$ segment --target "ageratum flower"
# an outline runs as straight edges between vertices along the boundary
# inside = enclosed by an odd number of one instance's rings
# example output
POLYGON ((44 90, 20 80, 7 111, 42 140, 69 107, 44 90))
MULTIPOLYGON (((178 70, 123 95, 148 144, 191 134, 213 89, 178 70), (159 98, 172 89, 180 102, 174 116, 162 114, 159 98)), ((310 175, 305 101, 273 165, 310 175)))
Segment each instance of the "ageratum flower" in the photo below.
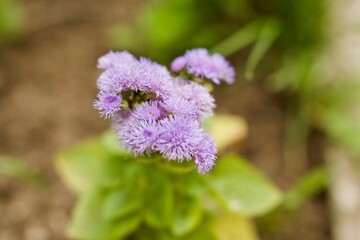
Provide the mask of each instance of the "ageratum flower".
POLYGON ((170 116, 170 117, 163 119, 159 122, 159 134, 158 138, 156 142, 156 150, 160 152, 164 158, 171 160, 176 160, 180 161, 193 159, 192 158, 195 150, 195 146, 199 143, 202 131, 199 126, 198 121, 187 117, 181 116, 170 116))
POLYGON ((159 134, 158 127, 158 123, 156 121, 146 120, 141 120, 136 118, 132 116, 128 120, 124 122, 122 126, 118 129, 117 134, 120 141, 123 147, 137 156, 140 156, 145 154, 149 154, 154 151, 154 145, 158 138, 159 134))
POLYGON ((145 102, 140 106, 138 107, 134 110, 133 115, 136 119, 142 120, 155 121, 163 118, 167 116, 167 112, 161 105, 160 101, 158 100, 154 100, 152 101, 145 102))
POLYGON ((98 99, 94 101, 94 108, 98 110, 99 110, 101 116, 102 116, 106 119, 111 117, 115 113, 120 110, 122 105, 121 102, 121 96, 119 96, 115 93, 107 92, 101 92, 97 94, 98 99))
POLYGON ((168 115, 181 116, 193 117, 196 116, 197 112, 196 105, 187 101, 186 99, 178 96, 173 96, 168 98, 160 104, 165 109, 168 114, 168 115))
POLYGON ((200 140, 196 146, 195 149, 193 158, 198 171, 200 174, 204 174, 212 169, 215 164, 217 151, 215 146, 215 142, 214 141, 209 134, 204 133, 203 132, 200 140))
POLYGON ((226 61, 222 55, 218 54, 209 55, 208 50, 200 48, 186 51, 185 55, 177 58, 172 62, 171 67, 172 72, 181 72, 186 66, 186 71, 190 74, 200 78, 205 78, 212 81, 216 84, 220 84, 220 81, 224 81, 229 84, 233 84, 235 73, 233 67, 226 61))
POLYGON ((166 68, 145 58, 135 59, 128 52, 112 53, 112 52, 100 58, 98 66, 107 67, 105 71, 100 76, 97 81, 98 88, 100 89, 101 94, 99 94, 97 99, 94 104, 95 108, 99 110, 102 116, 111 117, 115 112, 120 110, 121 104, 114 105, 109 105, 110 98, 102 97, 105 96, 112 96, 114 101, 117 103, 122 100, 136 101, 136 98, 146 98, 146 100, 154 98, 165 99, 170 93, 170 83, 171 77, 166 68), (115 58, 116 63, 110 62, 115 58))
MULTIPOLYGON (((204 132, 202 121, 213 114, 215 102, 208 89, 198 83, 178 77, 173 78, 165 67, 145 58, 137 59, 128 52, 110 52, 99 59, 98 67, 105 70, 96 81, 100 90, 94 103, 94 107, 99 110, 100 114, 106 118, 113 117, 112 127, 116 133, 123 147, 137 156, 147 154, 157 153, 167 160, 175 160, 181 162, 185 160, 193 160, 199 173, 203 174, 211 170, 216 160, 216 149, 215 144, 211 136, 204 132)), ((190 74, 203 78, 209 79, 218 84, 220 80, 232 83, 234 77, 233 70, 221 55, 215 54, 210 56, 204 48, 187 51, 185 55, 176 59, 171 66, 173 72, 179 72, 185 69, 190 74)))
POLYGON ((196 114, 199 119, 202 120, 213 115, 213 109, 216 107, 214 99, 207 88, 197 83, 177 78, 173 80, 174 87, 173 94, 181 98, 186 100, 189 104, 195 106, 196 110, 196 114))
POLYGON ((109 68, 118 67, 122 65, 126 65, 130 63, 136 63, 137 61, 137 59, 131 54, 126 51, 119 52, 115 52, 111 51, 110 52, 99 58, 98 61, 97 67, 101 69, 107 69, 109 68))

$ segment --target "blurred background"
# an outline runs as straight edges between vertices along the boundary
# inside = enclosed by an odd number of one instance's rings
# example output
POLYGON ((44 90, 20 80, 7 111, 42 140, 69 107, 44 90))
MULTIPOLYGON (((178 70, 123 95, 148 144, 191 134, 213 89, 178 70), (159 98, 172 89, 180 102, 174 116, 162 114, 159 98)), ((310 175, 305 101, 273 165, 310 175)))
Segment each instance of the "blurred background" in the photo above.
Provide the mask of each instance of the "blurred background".
POLYGON ((173 58, 182 54, 189 48, 202 47, 224 54, 236 68, 237 76, 235 85, 218 87, 215 91, 218 112, 241 115, 247 122, 249 134, 245 140, 233 149, 247 158, 287 193, 287 201, 283 208, 256 221, 260 237, 266 240, 290 240, 360 239, 360 188, 358 176, 360 147, 359 107, 360 47, 360 2, 355 0, 274 0, 270 1, 248 0, 102 0, 0 0, 0 213, 0 240, 55 240, 66 239, 65 230, 75 198, 61 183, 53 164, 55 153, 88 137, 97 135, 109 128, 110 122, 102 120, 91 106, 97 91, 95 81, 100 72, 96 68, 97 58, 110 50, 128 50, 138 56, 145 56, 168 66, 173 58))

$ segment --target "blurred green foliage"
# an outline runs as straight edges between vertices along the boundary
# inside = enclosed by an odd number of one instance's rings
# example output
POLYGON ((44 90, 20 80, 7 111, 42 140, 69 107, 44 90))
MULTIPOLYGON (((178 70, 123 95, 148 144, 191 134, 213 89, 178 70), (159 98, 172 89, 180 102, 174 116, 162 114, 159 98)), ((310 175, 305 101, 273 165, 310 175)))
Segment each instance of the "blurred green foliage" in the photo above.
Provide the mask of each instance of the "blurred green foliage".
POLYGON ((285 194, 284 199, 282 206, 285 209, 290 210, 299 208, 303 204, 307 202, 310 199, 318 194, 323 191, 328 184, 329 181, 328 170, 326 166, 320 166, 310 171, 303 176, 291 187, 289 191, 285 194))
POLYGON ((7 40, 17 36, 21 32, 22 26, 22 18, 23 16, 20 8, 15 0, 1 0, 0 3, 0 40, 3 39, 7 40))
MULTIPOLYGON (((272 91, 286 95, 289 126, 299 128, 291 133, 305 140, 311 128, 320 129, 330 137, 360 155, 359 140, 360 129, 355 121, 347 116, 352 102, 356 101, 359 87, 350 79, 339 79, 336 84, 325 81, 316 71, 316 62, 327 42, 325 35, 327 6, 327 0, 278 0, 272 1, 244 0, 205 1, 197 0, 158 0, 143 8, 136 16, 134 23, 129 25, 116 25, 110 30, 111 48, 124 49, 147 56, 162 63, 168 63, 175 57, 183 54, 186 49, 197 47, 210 48, 212 52, 219 52, 227 56, 243 53, 248 57, 236 67, 244 70, 243 76, 248 79, 266 78, 272 91)), ((200 176, 190 171, 148 158, 135 159, 118 147, 110 133, 62 153, 57 162, 59 170, 68 184, 80 197, 70 229, 71 236, 85 239, 118 238, 130 235, 130 239, 257 239, 256 232, 249 218, 267 213, 277 205, 281 199, 279 191, 248 163, 237 156, 226 156, 220 159, 214 172, 206 176, 200 176)), ((299 207, 326 187, 327 179, 326 167, 320 167, 304 175, 285 196, 281 209, 288 211, 299 207)))
POLYGON ((329 183, 329 174, 328 169, 326 165, 322 165, 315 168, 301 176, 290 188, 284 195, 283 201, 278 207, 268 214, 264 215, 257 219, 257 225, 260 231, 264 233, 268 233, 272 232, 282 226, 284 222, 288 221, 288 218, 292 215, 298 214, 298 211, 301 211, 301 207, 308 202, 313 198, 318 196, 323 193, 329 183))
POLYGON ((239 28, 250 19, 253 11, 249 6, 249 0, 210 0, 205 2, 201 0, 174 0, 170 1, 161 0, 154 1, 137 13, 135 23, 128 26, 122 25, 114 26, 111 32, 111 42, 113 48, 117 48, 130 50, 136 53, 141 53, 163 63, 167 63, 172 59, 178 55, 183 54, 184 50, 195 46, 209 48, 239 28))
POLYGON ((46 183, 46 181, 44 177, 35 170, 26 164, 22 161, 13 157, 8 156, 4 155, 0 155, 0 174, 11 177, 18 180, 38 186, 40 186, 46 183))
POLYGON ((119 147, 117 138, 113 132, 107 132, 101 137, 89 140, 60 154, 56 162, 58 170, 66 183, 77 195, 79 199, 74 211, 72 221, 69 228, 69 235, 77 239, 178 239, 230 239, 226 236, 246 236, 246 240, 254 240, 258 239, 250 218, 262 215, 270 211, 280 203, 282 198, 281 192, 250 164, 240 157, 235 155, 228 155, 219 159, 216 167, 211 174, 199 175, 196 171, 193 162, 181 163, 165 161, 156 156, 136 158, 119 147))

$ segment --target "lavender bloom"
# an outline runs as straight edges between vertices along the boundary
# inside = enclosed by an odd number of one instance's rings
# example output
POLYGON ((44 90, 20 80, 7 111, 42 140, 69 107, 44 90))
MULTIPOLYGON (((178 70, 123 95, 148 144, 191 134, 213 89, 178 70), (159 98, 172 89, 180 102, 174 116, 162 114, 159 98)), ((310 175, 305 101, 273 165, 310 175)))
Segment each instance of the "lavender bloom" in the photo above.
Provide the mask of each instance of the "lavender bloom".
MULTIPOLYGON (((147 59, 142 58, 138 61, 136 60, 131 61, 126 64, 119 64, 109 68, 101 74, 97 81, 98 88, 100 89, 101 94, 98 94, 98 100, 95 101, 95 108, 101 111, 101 114, 107 118, 112 116, 115 112, 120 110, 120 104, 116 105, 115 102, 120 101, 121 103, 121 97, 115 99, 107 98, 107 101, 104 96, 115 96, 113 95, 121 96, 122 92, 131 91, 139 93, 147 93, 149 98, 158 98, 163 99, 170 95, 171 86, 170 85, 170 79, 171 77, 166 68, 147 59)), ((123 55, 128 56, 126 52, 122 52, 123 55)))
POLYGON ((167 114, 166 110, 162 107, 160 105, 162 104, 158 101, 160 100, 155 100, 151 101, 145 102, 143 104, 135 109, 133 115, 134 117, 140 120, 146 120, 155 121, 163 118, 167 116, 167 114))
POLYGON ((235 75, 235 71, 233 67, 227 62, 223 56, 217 53, 216 53, 212 55, 212 59, 217 69, 217 74, 216 72, 217 78, 218 79, 223 80, 228 84, 232 84, 234 83, 235 75))
POLYGON ((133 117, 130 117, 118 130, 117 134, 121 142, 123 147, 129 151, 134 153, 137 156, 145 154, 143 153, 150 154, 154 149, 154 145, 158 137, 159 133, 157 123, 154 121, 140 120, 133 117))
POLYGON ((195 150, 194 157, 194 161, 198 171, 200 174, 204 174, 212 169, 215 164, 216 159, 216 155, 215 155, 217 151, 215 145, 215 143, 211 136, 205 133, 203 133, 201 137, 201 139, 198 143, 195 150))
POLYGON ((108 69, 98 78, 97 84, 100 90, 105 91, 114 91, 118 92, 131 90, 136 91, 141 91, 147 93, 153 93, 157 96, 163 97, 168 95, 169 87, 169 80, 171 77, 166 68, 161 66, 146 59, 141 58, 140 61, 108 69))
POLYGON ((196 113, 199 119, 202 120, 213 115, 213 109, 216 107, 214 99, 207 88, 201 85, 194 82, 186 81, 182 79, 176 78, 173 82, 174 87, 173 94, 179 97, 184 99, 189 102, 189 104, 196 106, 196 113))
MULTIPOLYGON (((189 160, 194 160, 199 173, 206 173, 214 166, 216 158, 216 150, 214 142, 210 136, 202 131, 200 123, 203 119, 213 114, 214 99, 210 94, 208 89, 197 83, 179 78, 172 78, 167 69, 163 66, 144 58, 137 59, 129 52, 110 52, 99 59, 97 67, 105 69, 96 82, 100 90, 94 103, 94 107, 99 110, 100 114, 106 118, 113 117, 112 127, 116 133, 124 148, 138 156, 143 154, 160 153, 165 159, 178 161, 189 160), (128 109, 123 109, 122 101, 127 102, 128 109)), ((207 78, 217 83, 222 81, 232 82, 234 77, 233 70, 221 55, 215 54, 211 56, 203 49, 196 49, 187 52, 184 56, 175 59, 171 67, 173 72, 179 72, 186 68, 189 73, 199 77, 207 78)))
POLYGON ((182 116, 194 117, 197 113, 196 105, 192 102, 187 101, 185 98, 177 96, 173 96, 173 97, 168 98, 163 102, 161 104, 162 107, 166 110, 169 115, 182 116))
MULTIPOLYGON (((218 54, 209 55, 208 50, 204 49, 199 48, 199 49, 188 50, 183 57, 184 57, 186 63, 187 71, 188 73, 200 78, 204 78, 208 79, 212 81, 216 84, 220 84, 221 79, 222 80, 231 85, 234 81, 234 77, 235 75, 233 67, 226 61, 222 55, 218 54)), ((173 61, 172 66, 173 64, 176 71, 183 65, 179 64, 183 61, 180 56, 180 61, 178 57, 173 61)))
POLYGON ((185 57, 181 56, 182 57, 177 57, 171 64, 171 71, 176 72, 181 72, 182 70, 186 65, 186 61, 185 57))
POLYGON ((100 111, 101 116, 105 117, 105 119, 112 117, 114 113, 115 113, 120 110, 121 106, 122 106, 121 101, 121 97, 113 93, 109 93, 101 92, 98 95, 98 100, 94 100, 94 108, 100 111))
POLYGON ((101 69, 105 69, 117 67, 131 63, 135 63, 137 61, 135 57, 131 54, 126 51, 119 52, 115 52, 111 51, 110 52, 99 58, 98 61, 97 67, 101 69))
POLYGON ((160 132, 155 146, 156 150, 160 152, 164 158, 171 160, 177 160, 181 162, 185 159, 188 160, 192 159, 192 156, 195 150, 195 146, 199 143, 201 136, 201 131, 198 121, 189 118, 176 116, 171 116, 164 119, 159 122, 159 130, 160 132))

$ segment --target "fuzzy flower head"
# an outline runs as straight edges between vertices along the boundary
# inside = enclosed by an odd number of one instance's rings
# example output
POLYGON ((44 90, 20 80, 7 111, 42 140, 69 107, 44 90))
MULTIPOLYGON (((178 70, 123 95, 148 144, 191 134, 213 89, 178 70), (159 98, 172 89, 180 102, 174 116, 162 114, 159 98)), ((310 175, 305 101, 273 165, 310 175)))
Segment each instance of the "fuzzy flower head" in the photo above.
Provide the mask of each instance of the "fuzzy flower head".
POLYGON ((121 101, 121 97, 116 94, 117 93, 112 93, 100 92, 98 95, 98 99, 94 101, 94 108, 98 110, 99 110, 100 114, 106 119, 110 117, 115 113, 120 110, 121 106, 122 106, 121 101))
POLYGON ((233 68, 225 59, 222 55, 216 54, 210 55, 206 49, 198 48, 200 49, 193 49, 186 52, 184 56, 176 58, 171 65, 174 72, 180 72, 185 66, 188 73, 197 77, 201 78, 205 78, 212 81, 216 84, 220 84, 220 81, 224 81, 229 84, 232 84, 234 81, 235 73, 233 68))
POLYGON ((133 115, 136 119, 142 120, 155 121, 163 118, 167 116, 167 112, 161 105, 160 101, 156 100, 154 100, 152 101, 145 102, 140 106, 138 107, 134 110, 133 115))
POLYGON ((122 100, 126 102, 131 106, 152 99, 163 99, 169 96, 171 88, 170 83, 171 76, 165 67, 144 58, 136 59, 130 54, 127 52, 110 52, 99 59, 98 66, 106 70, 98 77, 97 84, 100 91, 98 98, 94 103, 95 108, 99 110, 101 115, 107 118, 112 117, 116 112, 121 110, 121 102, 122 100))
POLYGON ((212 169, 215 164, 217 151, 215 146, 215 142, 214 141, 209 134, 203 133, 202 134, 201 139, 198 143, 195 148, 196 149, 194 155, 194 161, 198 171, 200 174, 204 174, 212 169))
POLYGON ((201 135, 201 130, 197 121, 189 118, 178 116, 171 116, 165 119, 164 119, 159 122, 159 130, 160 130, 158 138, 156 142, 156 149, 161 153, 164 158, 171 160, 177 160, 181 162, 185 159, 188 160, 192 159, 193 154, 196 146, 199 142, 201 135))
POLYGON ((204 119, 213 115, 213 110, 216 106, 215 104, 215 100, 207 88, 197 83, 189 81, 180 78, 176 78, 172 80, 173 88, 173 94, 179 98, 186 100, 189 104, 195 107, 196 116, 197 116, 199 120, 204 120, 204 119))
POLYGON ((137 119, 133 117, 129 117, 131 118, 123 124, 118 130, 117 134, 119 139, 121 142, 123 147, 137 156, 147 154, 149 155, 154 149, 154 145, 158 138, 159 134, 157 123, 155 121, 141 120, 137 119))
MULTIPOLYGON (((205 133, 202 127, 202 121, 213 114, 215 102, 208 89, 198 83, 178 77, 173 78, 165 67, 142 57, 137 59, 127 51, 122 52, 111 52, 98 59, 98 67, 104 70, 97 80, 99 91, 97 98, 94 102, 94 107, 106 118, 112 117, 112 127, 124 148, 138 156, 155 153, 160 154, 164 159, 178 161, 193 160, 199 173, 203 174, 211 170, 215 163, 216 157, 215 143, 209 135, 205 133)), ((175 59, 171 66, 172 72, 180 72, 185 71, 199 78, 206 78, 218 84, 220 80, 231 83, 234 77, 233 70, 220 54, 210 56, 205 49, 196 49, 187 52, 184 56, 175 59)))
POLYGON ((187 101, 185 98, 178 96, 172 96, 161 103, 161 104, 164 110, 165 109, 168 114, 168 115, 193 117, 196 116, 197 112, 196 105, 192 102, 187 101))
POLYGON ((135 57, 127 51, 117 52, 110 51, 110 52, 99 58, 98 61, 97 67, 101 69, 106 69, 123 66, 127 64, 136 63, 137 61, 135 57))

